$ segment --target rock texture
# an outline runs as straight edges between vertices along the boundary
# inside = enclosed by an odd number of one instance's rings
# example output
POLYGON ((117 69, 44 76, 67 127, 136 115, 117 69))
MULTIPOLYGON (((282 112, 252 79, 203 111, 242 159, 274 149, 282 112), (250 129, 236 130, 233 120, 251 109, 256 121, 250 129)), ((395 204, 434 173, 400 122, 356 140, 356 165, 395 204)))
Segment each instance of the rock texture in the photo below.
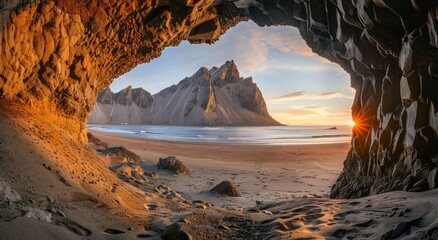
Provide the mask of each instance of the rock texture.
POLYGON ((232 197, 241 197, 241 195, 238 191, 236 186, 233 182, 229 181, 222 181, 222 182, 218 184, 209 191, 225 195, 232 197))
POLYGON ((106 88, 100 92, 99 92, 96 104, 88 119, 88 123, 93 124, 140 124, 145 123, 153 105, 154 99, 151 94, 143 89, 139 88, 134 89, 130 86, 117 93, 113 93, 110 88, 106 88))
POLYGON ((93 124, 158 124, 187 125, 281 125, 269 115, 261 92, 251 78, 240 77, 239 71, 233 61, 229 61, 220 67, 214 67, 210 70, 204 67, 199 69, 193 76, 185 78, 177 84, 163 90, 152 96, 142 88, 134 89, 130 87, 114 94, 108 87, 99 93, 96 105, 90 115, 88 123, 93 124))
POLYGON ((131 151, 125 148, 126 147, 112 147, 104 149, 99 151, 100 152, 104 155, 110 155, 116 158, 119 162, 130 163, 138 163, 142 162, 142 161, 138 155, 131 151))
MULTIPOLYGON (((436 1, 344 0, 296 0, 292 1, 276 0, 241 0, 236 2, 203 0, 198 1, 98 0, 83 1, 75 0, 9 0, 0 2, 0 97, 2 106, 12 101, 31 107, 51 122, 66 130, 77 140, 86 141, 85 123, 97 96, 98 91, 109 85, 112 80, 137 65, 157 57, 166 46, 175 45, 186 39, 193 43, 213 42, 230 27, 241 21, 251 19, 261 26, 274 25, 289 25, 298 27, 303 38, 314 51, 324 57, 341 65, 351 76, 351 86, 356 89, 356 97, 352 107, 354 121, 358 123, 354 130, 351 150, 345 162, 345 168, 332 190, 331 197, 344 198, 358 197, 393 190, 419 191, 436 187, 438 140, 437 90, 438 70, 437 54, 438 42, 438 7, 436 1)), ((207 103, 206 108, 214 105, 207 103)))
POLYGON ((0 72, 0 100, 5 101, 16 101, 39 110, 47 119, 70 131, 73 137, 81 141, 86 142, 86 120, 94 104, 99 91, 110 84, 113 79, 125 73, 137 65, 158 57, 166 46, 177 45, 184 39, 194 43, 213 42, 230 27, 248 18, 230 2, 205 0, 197 1, 159 1, 137 0, 132 1, 112 0, 105 1, 97 0, 84 1, 74 0, 8 0, 0 2, 0 72))
POLYGON ((190 173, 190 169, 187 167, 179 160, 175 157, 174 156, 170 156, 165 158, 160 158, 158 163, 157 164, 158 169, 167 170, 175 174, 180 175, 184 175, 188 173, 190 173))

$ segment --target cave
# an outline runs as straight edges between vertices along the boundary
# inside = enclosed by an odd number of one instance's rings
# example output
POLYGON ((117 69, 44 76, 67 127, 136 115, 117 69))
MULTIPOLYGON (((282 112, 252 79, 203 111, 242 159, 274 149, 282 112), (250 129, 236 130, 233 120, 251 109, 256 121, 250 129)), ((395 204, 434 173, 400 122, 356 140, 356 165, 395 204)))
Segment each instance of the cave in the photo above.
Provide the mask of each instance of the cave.
MULTIPOLYGON (((351 141, 352 146, 344 163, 344 168, 331 192, 331 198, 357 198, 396 190, 413 191, 424 191, 437 187, 438 151, 438 117, 436 108, 438 84, 438 7, 436 1, 347 0, 299 0, 209 1, 175 0, 167 1, 73 0, 9 0, 0 2, 0 56, 0 113, 4 119, 1 129, 5 132, 12 127, 7 121, 13 119, 18 130, 30 119, 58 131, 57 138, 71 144, 72 150, 86 143, 86 120, 101 89, 110 85, 113 80, 138 65, 158 57, 167 46, 175 46, 185 39, 192 43, 213 43, 230 28, 242 21, 253 21, 260 26, 290 25, 298 28, 302 37, 315 53, 341 66, 351 76, 351 85, 356 92, 352 108, 352 116, 356 124, 351 141)), ((40 133, 26 132, 25 136, 21 136, 23 144, 29 142, 32 135, 45 135, 43 127, 40 133)), ((0 136, 0 142, 8 142, 7 138, 0 136)), ((73 179, 76 173, 66 174, 73 179)), ((93 191, 98 187, 84 187, 93 191)), ((68 171, 58 166, 61 172, 68 171)), ((6 174, 2 178, 12 178, 6 174)), ((84 155, 92 153, 80 152, 84 155)), ((4 154, 15 155, 11 152, 4 154)))

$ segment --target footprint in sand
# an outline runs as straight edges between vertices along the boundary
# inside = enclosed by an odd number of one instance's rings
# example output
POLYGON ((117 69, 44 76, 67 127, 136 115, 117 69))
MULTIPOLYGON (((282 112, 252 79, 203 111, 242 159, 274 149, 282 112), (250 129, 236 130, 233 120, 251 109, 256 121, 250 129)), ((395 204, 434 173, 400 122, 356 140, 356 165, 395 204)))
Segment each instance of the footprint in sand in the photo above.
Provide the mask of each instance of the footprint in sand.
POLYGON ((120 230, 108 228, 109 229, 106 229, 102 232, 112 235, 116 235, 125 233, 125 232, 120 230))
POLYGON ((148 205, 147 206, 148 210, 152 210, 152 211, 157 209, 158 207, 158 205, 154 204, 150 204, 148 205))

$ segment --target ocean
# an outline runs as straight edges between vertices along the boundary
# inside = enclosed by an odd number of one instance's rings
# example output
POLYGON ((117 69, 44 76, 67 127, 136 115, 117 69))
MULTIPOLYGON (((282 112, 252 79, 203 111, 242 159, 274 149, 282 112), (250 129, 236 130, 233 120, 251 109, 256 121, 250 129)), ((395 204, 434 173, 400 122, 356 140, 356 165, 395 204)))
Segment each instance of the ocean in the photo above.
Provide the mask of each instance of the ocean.
POLYGON ((270 126, 266 127, 252 126, 185 126, 141 125, 88 125, 89 130, 109 133, 123 136, 147 139, 158 140, 188 142, 200 142, 213 143, 236 144, 267 145, 287 145, 320 144, 349 142, 351 138, 351 126, 340 126, 330 130, 330 126, 270 126))

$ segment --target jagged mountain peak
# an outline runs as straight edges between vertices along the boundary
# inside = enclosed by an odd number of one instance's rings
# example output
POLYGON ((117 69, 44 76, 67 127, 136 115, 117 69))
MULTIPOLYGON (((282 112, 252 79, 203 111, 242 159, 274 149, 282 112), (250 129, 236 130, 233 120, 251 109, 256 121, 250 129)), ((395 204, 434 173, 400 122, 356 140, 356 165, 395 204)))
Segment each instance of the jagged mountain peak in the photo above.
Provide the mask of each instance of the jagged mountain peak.
POLYGON ((109 87, 105 88, 101 91, 98 93, 97 102, 99 102, 105 104, 113 104, 113 93, 109 87))
POLYGON ((197 72, 190 77, 190 81, 191 85, 208 86, 210 85, 211 78, 211 74, 209 70, 205 67, 201 67, 197 72))
MULTIPOLYGON (((191 77, 187 77, 179 82, 177 86, 189 87, 187 85, 209 86, 212 81, 213 85, 221 87, 229 83, 238 82, 243 80, 236 65, 233 60, 229 60, 231 61, 227 61, 222 65, 220 67, 214 66, 209 70, 208 68, 204 67, 199 68, 191 77)), ((170 89, 165 89, 163 93, 168 91, 170 89)))
POLYGON ((169 87, 152 96, 143 89, 134 89, 130 86, 115 94, 106 88, 100 95, 107 101, 99 101, 100 105, 93 112, 90 117, 92 123, 123 123, 140 124, 144 123, 155 124, 198 125, 280 125, 269 114, 261 92, 253 81, 251 77, 245 78, 241 77, 236 64, 231 60, 219 67, 212 67, 210 70, 203 66, 190 77, 186 77, 177 84, 169 87), (112 102, 113 106, 107 106, 112 102))
POLYGON ((228 61, 223 65, 211 73, 211 77, 213 81, 215 86, 221 86, 225 85, 229 83, 237 82, 241 80, 240 74, 236 64, 235 64, 233 60, 229 61, 228 61))
POLYGON ((112 92, 109 87, 102 90, 98 95, 97 102, 104 104, 118 104, 122 105, 127 106, 134 104, 143 108, 149 107, 154 101, 152 95, 148 92, 142 88, 133 88, 131 85, 127 87, 116 93, 112 92))

